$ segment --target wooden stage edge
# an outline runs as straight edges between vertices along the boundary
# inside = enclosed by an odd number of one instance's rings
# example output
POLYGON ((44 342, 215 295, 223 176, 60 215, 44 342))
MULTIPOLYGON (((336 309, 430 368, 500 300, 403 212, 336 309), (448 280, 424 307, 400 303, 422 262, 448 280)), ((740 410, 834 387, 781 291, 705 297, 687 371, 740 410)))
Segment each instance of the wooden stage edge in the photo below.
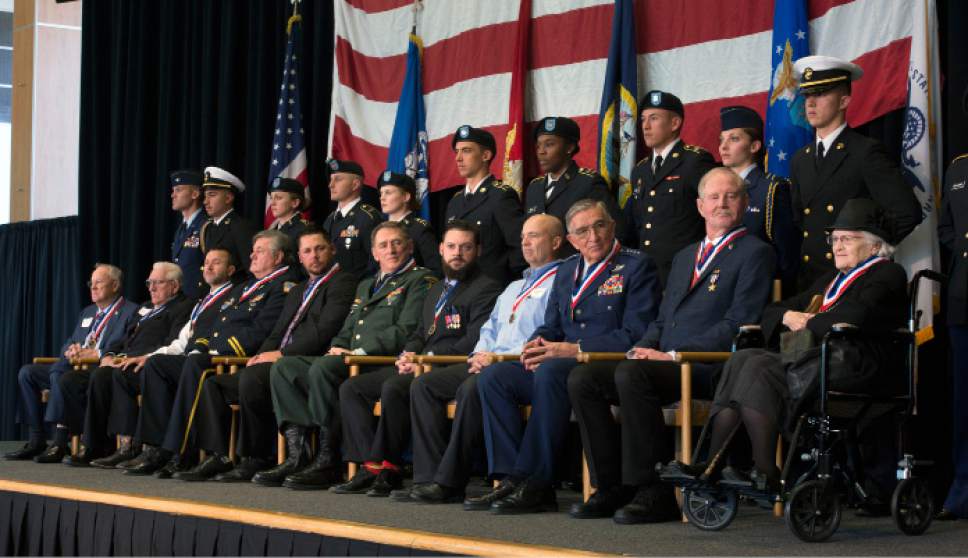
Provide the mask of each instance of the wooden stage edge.
POLYGON ((139 496, 123 493, 95 491, 51 484, 39 484, 0 479, 0 490, 64 499, 96 503, 181 515, 218 519, 271 528, 310 533, 450 554, 492 556, 601 556, 601 553, 558 547, 506 542, 490 539, 454 536, 415 530, 386 527, 341 520, 196 502, 186 500, 139 496))

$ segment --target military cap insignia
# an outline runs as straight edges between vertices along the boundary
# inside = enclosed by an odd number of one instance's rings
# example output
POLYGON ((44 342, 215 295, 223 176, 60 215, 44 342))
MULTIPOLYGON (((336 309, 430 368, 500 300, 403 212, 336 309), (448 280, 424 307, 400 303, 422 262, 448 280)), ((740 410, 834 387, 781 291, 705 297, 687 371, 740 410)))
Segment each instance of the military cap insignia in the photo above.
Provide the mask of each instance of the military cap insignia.
POLYGON ((650 102, 653 106, 657 106, 661 104, 662 100, 662 93, 659 91, 653 91, 650 95, 650 102))
POLYGON ((623 292, 624 280, 624 276, 616 273, 607 279, 603 284, 599 286, 597 294, 600 296, 606 296, 620 294, 623 292))
POLYGON ((549 132, 554 131, 556 124, 556 122, 554 118, 549 118, 545 120, 544 125, 544 129, 549 132))
POLYGON ((272 184, 272 188, 278 188, 281 182, 281 178, 280 177, 276 177, 273 181, 272 184))
POLYGON ((204 181, 208 182, 211 178, 211 173, 208 171, 207 170, 204 174, 204 181))
POLYGON ((803 76, 805 80, 811 80, 813 75, 813 71, 812 68, 807 67, 804 71, 803 76))
POLYGON ((337 171, 339 168, 339 164, 337 160, 333 159, 331 159, 328 163, 329 168, 333 171, 337 171))
POLYGON ((458 130, 458 136, 462 138, 466 138, 469 137, 470 133, 470 127, 466 125, 462 125, 458 130))
POLYGON ((391 171, 385 171, 383 174, 383 181, 385 182, 389 182, 391 179, 391 171))

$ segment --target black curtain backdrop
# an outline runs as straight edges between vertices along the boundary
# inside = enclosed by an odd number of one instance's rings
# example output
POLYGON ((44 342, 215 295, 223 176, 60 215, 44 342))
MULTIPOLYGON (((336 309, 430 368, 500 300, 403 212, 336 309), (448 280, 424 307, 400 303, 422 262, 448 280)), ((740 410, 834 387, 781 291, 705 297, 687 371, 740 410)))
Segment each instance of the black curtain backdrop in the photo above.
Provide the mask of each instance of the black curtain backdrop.
POLYGON ((78 225, 77 216, 57 219, 33 221, 0 226, 0 267, 3 271, 3 286, 7 296, 0 297, 0 329, 0 368, 3 372, 0 381, 0 439, 17 439, 22 434, 16 423, 17 410, 20 404, 17 389, 17 372, 22 364, 29 362, 35 356, 54 356, 75 325, 74 321, 85 302, 85 274, 79 258, 78 225))

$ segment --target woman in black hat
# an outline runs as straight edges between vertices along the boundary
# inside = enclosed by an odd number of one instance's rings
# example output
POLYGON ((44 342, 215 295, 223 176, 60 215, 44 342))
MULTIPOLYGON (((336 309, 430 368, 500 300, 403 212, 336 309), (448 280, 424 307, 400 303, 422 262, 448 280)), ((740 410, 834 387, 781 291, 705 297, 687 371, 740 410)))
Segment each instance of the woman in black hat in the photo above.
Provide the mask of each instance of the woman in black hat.
POLYGON ((414 214, 418 207, 418 199, 415 180, 407 174, 392 172, 388 170, 381 174, 378 183, 379 197, 382 212, 387 215, 388 220, 402 222, 407 229, 414 242, 414 257, 418 265, 428 268, 438 276, 442 276, 442 271, 439 250, 439 242, 434 232, 427 221, 414 214))
MULTIPOLYGON (((907 281, 904 269, 889 259, 895 249, 884 240, 887 235, 881 210, 869 199, 849 200, 828 233, 837 270, 825 274, 804 292, 766 308, 761 326, 768 345, 776 348, 781 332, 809 330, 817 342, 836 324, 847 323, 858 327, 866 334, 886 333, 905 327, 908 306, 907 281)), ((709 455, 715 455, 723 446, 737 423, 742 422, 750 439, 757 478, 761 487, 776 490, 779 485, 779 471, 775 465, 777 435, 793 410, 786 372, 793 367, 819 366, 820 346, 805 349, 796 360, 769 349, 749 349, 736 352, 726 364, 715 394, 709 455)), ((834 389, 864 393, 895 392, 903 378, 896 364, 903 361, 887 346, 874 341, 860 341, 846 349, 856 356, 844 360, 861 363, 846 385, 832 385, 834 389)), ((701 473, 706 467, 670 464, 663 473, 664 478, 701 473)))

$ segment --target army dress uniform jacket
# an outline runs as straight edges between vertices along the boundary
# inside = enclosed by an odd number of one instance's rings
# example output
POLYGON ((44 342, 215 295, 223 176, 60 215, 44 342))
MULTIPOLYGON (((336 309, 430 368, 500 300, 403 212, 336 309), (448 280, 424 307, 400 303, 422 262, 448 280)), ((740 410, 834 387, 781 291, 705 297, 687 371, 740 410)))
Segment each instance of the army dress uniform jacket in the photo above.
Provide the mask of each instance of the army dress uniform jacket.
POLYGON ((179 293, 167 302, 156 313, 152 313, 154 309, 150 301, 142 305, 132 317, 124 337, 109 344, 102 350, 102 354, 123 354, 129 356, 141 356, 173 341, 188 318, 194 302, 183 293, 179 293))
POLYGON ((359 200, 345 215, 337 218, 337 211, 330 213, 324 221, 323 228, 329 236, 334 245, 336 252, 336 260, 340 265, 343 271, 356 275, 359 280, 377 268, 372 260, 371 239, 371 232, 383 219, 382 214, 371 206, 359 200))
POLYGON ((475 274, 458 283, 448 295, 438 314, 435 309, 441 301, 441 297, 448 287, 445 281, 440 281, 430 288, 424 301, 419 323, 405 346, 404 351, 442 355, 457 355, 470 354, 478 340, 481 328, 488 318, 496 300, 503 290, 503 285, 478 270, 475 274))
POLYGON ((700 147, 685 144, 680 140, 674 146, 655 174, 652 170, 652 156, 642 159, 633 169, 630 179, 633 192, 624 209, 627 230, 625 244, 643 251, 654 259, 659 271, 660 280, 664 286, 676 253, 688 244, 702 239, 705 233, 705 225, 696 205, 699 182, 703 175, 717 165, 709 153, 700 147))
POLYGON ((949 277, 947 284, 947 324, 957 326, 968 326, 968 153, 955 159, 949 167, 945 179, 938 230, 940 243, 950 254, 946 271, 949 277))
POLYGON ((218 225, 211 217, 202 227, 201 234, 202 251, 204 255, 213 248, 225 248, 235 257, 236 267, 235 279, 243 278, 248 272, 252 247, 252 239, 258 230, 256 226, 242 217, 233 209, 228 212, 218 225))
POLYGON ((186 226, 183 222, 178 225, 171 248, 172 262, 180 266, 183 274, 182 290, 189 299, 198 299, 204 286, 201 271, 204 261, 204 257, 201 247, 201 229, 207 218, 203 209, 199 209, 191 222, 186 226))
POLYGON ((545 312, 545 323, 536 329, 530 339, 541 337, 549 341, 578 343, 583 352, 615 352, 628 350, 644 333, 657 314, 661 295, 656 268, 651 258, 639 251, 620 247, 598 276, 581 292, 573 309, 571 303, 573 295, 582 281, 583 260, 580 254, 572 255, 559 266, 545 312))
POLYGON ((839 135, 818 168, 814 142, 797 151, 791 160, 792 202, 794 214, 803 235, 798 277, 798 291, 807 288, 820 276, 835 269, 832 252, 826 241, 825 229, 832 224, 847 201, 856 198, 870 198, 892 216, 891 237, 884 240, 895 245, 912 231, 922 218, 921 208, 911 186, 905 182, 896 163, 890 159, 882 144, 847 127, 839 135))
POLYGON ((520 247, 520 235, 523 222, 523 214, 517 193, 509 186, 503 184, 492 176, 487 176, 472 194, 467 194, 464 187, 449 201, 446 211, 446 221, 460 219, 476 224, 480 229, 482 252, 478 260, 479 265, 485 273, 504 283, 519 276, 526 266, 520 247))
POLYGON ((273 227, 287 235, 292 240, 292 248, 294 253, 298 252, 298 247, 299 235, 304 231, 307 226, 306 222, 299 213, 295 213, 288 221, 274 223, 273 227))
POLYGON ((442 275, 441 259, 439 252, 439 242, 435 233, 427 221, 411 213, 399 221, 406 227, 413 242, 414 248, 413 255, 417 265, 430 269, 438 277, 442 275))
POLYGON ((399 275, 386 280, 376 292, 372 292, 377 277, 373 276, 364 280, 358 285, 352 307, 338 335, 333 340, 330 346, 344 348, 359 354, 378 355, 397 355, 402 349, 418 324, 423 302, 429 289, 438 281, 428 269, 416 266, 399 275))
POLYGON ((749 203, 743 222, 750 234, 754 235, 773 246, 776 254, 776 275, 783 279, 794 279, 799 259, 800 241, 799 232, 795 225, 791 207, 790 182, 782 177, 765 172, 758 166, 754 166, 745 178, 749 199, 749 203))

